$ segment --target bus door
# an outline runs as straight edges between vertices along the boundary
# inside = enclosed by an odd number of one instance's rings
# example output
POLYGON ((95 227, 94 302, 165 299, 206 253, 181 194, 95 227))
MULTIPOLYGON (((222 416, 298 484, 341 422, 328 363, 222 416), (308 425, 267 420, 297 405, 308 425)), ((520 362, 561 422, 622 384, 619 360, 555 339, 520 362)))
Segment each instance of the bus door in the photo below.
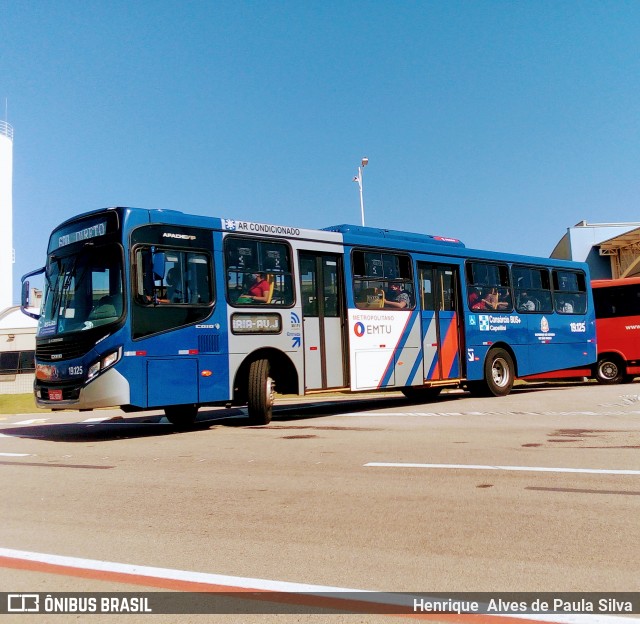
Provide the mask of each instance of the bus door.
POLYGON ((345 387, 344 343, 343 302, 343 291, 341 279, 341 256, 335 254, 306 252, 299 253, 302 304, 305 369, 305 390, 345 387))
POLYGON ((424 371, 424 381, 455 379, 461 377, 461 346, 458 308, 459 294, 459 269, 454 266, 418 262, 420 296, 422 305, 422 332, 424 371))

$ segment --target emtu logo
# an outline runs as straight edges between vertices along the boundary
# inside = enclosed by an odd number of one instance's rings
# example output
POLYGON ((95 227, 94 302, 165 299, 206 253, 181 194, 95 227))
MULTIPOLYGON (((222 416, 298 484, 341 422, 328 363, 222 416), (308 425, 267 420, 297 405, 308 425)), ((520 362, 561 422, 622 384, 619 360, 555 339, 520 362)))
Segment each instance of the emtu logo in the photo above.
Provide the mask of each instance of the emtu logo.
POLYGON ((354 326, 354 332, 357 337, 362 337, 365 333, 365 327, 363 323, 361 322, 356 322, 354 326))

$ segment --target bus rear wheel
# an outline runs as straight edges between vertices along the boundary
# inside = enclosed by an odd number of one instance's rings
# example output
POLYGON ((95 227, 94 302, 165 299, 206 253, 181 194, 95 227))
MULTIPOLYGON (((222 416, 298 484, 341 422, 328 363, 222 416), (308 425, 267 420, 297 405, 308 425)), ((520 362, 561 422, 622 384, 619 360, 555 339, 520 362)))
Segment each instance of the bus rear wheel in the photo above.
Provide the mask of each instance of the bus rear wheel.
POLYGON ((249 370, 249 380, 247 398, 249 420, 252 425, 265 425, 271 422, 275 391, 275 385, 274 381, 270 376, 270 365, 268 360, 264 359, 260 359, 251 363, 249 370))
POLYGON ((597 381, 602 384, 614 384, 621 383, 625 376, 624 371, 620 365, 619 361, 615 357, 603 356, 597 362, 594 375, 597 381))
POLYGON ((470 391, 474 394, 482 396, 507 396, 512 389, 515 377, 515 368, 510 354, 504 349, 497 348, 491 350, 487 355, 484 367, 484 379, 480 381, 472 381, 467 384, 470 391))
POLYGON ((186 405, 179 405, 169 406, 164 408, 166 418, 175 426, 179 428, 186 428, 192 425, 196 420, 198 409, 198 405, 192 404, 188 404, 186 405))

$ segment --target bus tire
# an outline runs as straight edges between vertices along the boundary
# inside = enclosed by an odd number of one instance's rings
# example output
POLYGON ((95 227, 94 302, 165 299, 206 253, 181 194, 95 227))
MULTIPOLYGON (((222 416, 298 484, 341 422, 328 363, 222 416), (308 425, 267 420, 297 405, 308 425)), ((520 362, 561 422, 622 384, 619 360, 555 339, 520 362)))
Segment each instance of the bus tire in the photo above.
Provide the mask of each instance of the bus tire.
POLYGON ((487 396, 507 396, 512 389, 515 377, 515 368, 510 354, 506 350, 499 348, 490 350, 486 358, 484 368, 484 379, 479 382, 472 382, 469 387, 471 393, 487 396))
POLYGON ((420 386, 408 386, 401 389, 401 391, 407 399, 416 402, 428 402, 436 398, 440 393, 442 389, 441 387, 427 387, 427 388, 420 386))
POLYGON ((621 383, 625 377, 625 373, 617 358, 608 356, 602 356, 598 361, 595 368, 595 372, 594 376, 599 383, 607 385, 621 383))
POLYGON ((180 405, 168 406, 164 408, 166 418, 175 426, 179 428, 188 428, 195 422, 198 410, 198 405, 192 404, 188 404, 184 405, 180 405))
POLYGON ((261 359, 251 363, 249 370, 249 378, 247 399, 249 420, 252 425, 265 425, 271 422, 274 399, 275 385, 274 380, 269 376, 270 368, 269 360, 261 359))

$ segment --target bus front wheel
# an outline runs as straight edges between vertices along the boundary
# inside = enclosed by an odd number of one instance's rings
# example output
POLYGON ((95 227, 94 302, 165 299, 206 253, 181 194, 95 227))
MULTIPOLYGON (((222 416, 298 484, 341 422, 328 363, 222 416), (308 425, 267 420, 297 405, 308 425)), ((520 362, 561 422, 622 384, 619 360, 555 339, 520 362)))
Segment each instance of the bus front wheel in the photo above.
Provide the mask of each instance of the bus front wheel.
POLYGON ((622 383, 624 376, 624 372, 616 358, 604 356, 597 361, 595 372, 595 377, 598 382, 604 384, 613 384, 622 383))
POLYGON ((274 381, 270 376, 270 366, 269 361, 265 359, 261 359, 251 363, 249 370, 249 379, 247 399, 249 420, 252 425, 266 425, 271 421, 275 390, 275 385, 274 381))

